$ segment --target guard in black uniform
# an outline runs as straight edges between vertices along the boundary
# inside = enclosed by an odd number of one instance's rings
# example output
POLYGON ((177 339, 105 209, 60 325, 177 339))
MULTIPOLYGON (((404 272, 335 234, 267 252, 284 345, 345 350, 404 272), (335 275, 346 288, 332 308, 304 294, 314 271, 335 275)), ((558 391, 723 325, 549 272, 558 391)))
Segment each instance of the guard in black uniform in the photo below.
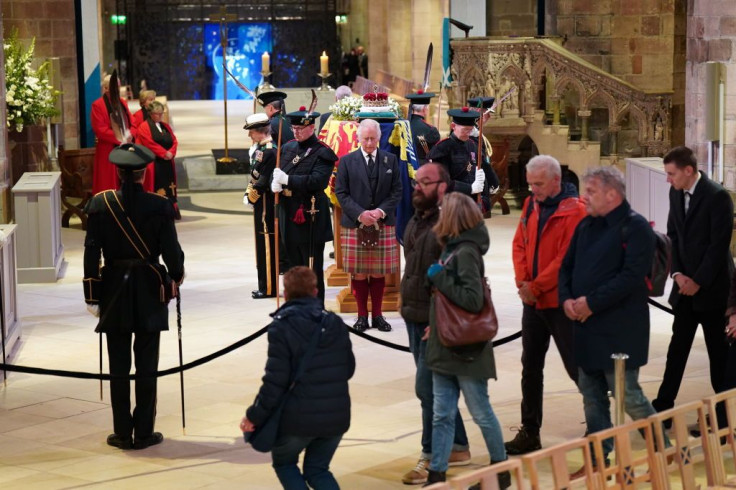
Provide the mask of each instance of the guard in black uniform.
MULTIPOLYGON (((473 140, 477 149, 479 134, 479 123, 481 119, 484 125, 490 119, 491 113, 495 113, 495 110, 488 111, 493 105, 495 101, 495 97, 486 97, 480 96, 467 100, 468 107, 472 110, 479 112, 480 116, 476 124, 475 129, 471 132, 470 139, 473 140)), ((484 134, 483 139, 484 143, 482 168, 486 174, 486 178, 491 195, 497 190, 500 185, 500 181, 491 163, 491 157, 493 150, 489 141, 484 134)))
POLYGON ((479 193, 481 196, 482 212, 490 210, 490 197, 489 188, 483 168, 477 170, 477 160, 478 144, 470 136, 480 115, 477 111, 470 110, 467 106, 460 109, 449 110, 447 114, 452 117, 452 131, 451 136, 442 140, 430 151, 429 160, 444 165, 453 181, 449 191, 462 192, 475 198, 479 193))
POLYGON ((279 121, 283 119, 282 128, 281 144, 285 143, 294 139, 294 135, 290 124, 288 118, 284 118, 282 114, 285 112, 285 99, 288 95, 279 91, 271 91, 258 94, 257 99, 264 109, 264 111, 270 120, 271 130, 271 135, 274 142, 278 144, 279 126, 279 121))
POLYGON ((426 93, 420 90, 416 93, 404 96, 410 101, 409 115, 410 113, 410 126, 418 163, 421 165, 427 162, 429 152, 440 140, 440 135, 437 128, 427 123, 426 120, 429 114, 429 106, 431 98, 435 97, 435 93, 426 93))
POLYGON ((288 261, 290 267, 302 265, 313 269, 318 279, 319 297, 324 304, 325 288, 324 284, 323 255, 325 243, 333 240, 333 235, 328 198, 324 192, 338 158, 333 151, 316 137, 314 123, 320 114, 316 112, 309 113, 302 106, 299 111, 287 114, 295 134, 295 139, 281 148, 281 167, 274 170, 271 186, 272 192, 281 192, 278 210, 280 231, 288 261))
POLYGON ((270 134, 270 123, 268 118, 263 112, 247 116, 244 128, 249 131, 249 137, 254 141, 250 149, 251 179, 244 196, 244 203, 253 207, 255 237, 256 259, 258 278, 258 289, 252 292, 252 297, 256 299, 276 297, 276 279, 274 213, 274 195, 270 188, 270 183, 276 160, 276 149, 270 134))
MULTIPOLYGON (((131 342, 135 358, 135 372, 139 375, 154 374, 158 368, 160 330, 168 330, 168 301, 184 275, 184 255, 178 242, 174 221, 175 213, 172 203, 166 197, 144 191, 142 184, 146 165, 154 160, 154 153, 141 145, 125 144, 111 151, 108 159, 117 166, 122 188, 99 193, 90 200, 85 209, 88 219, 84 257, 84 283, 85 300, 90 311, 100 318, 96 331, 106 333, 110 374, 128 376, 131 368, 131 342), (159 262, 161 256, 169 272, 159 262)), ((110 384, 114 431, 107 439, 107 444, 123 449, 140 449, 162 442, 162 434, 154 431, 157 377, 145 377, 135 381, 135 408, 131 415, 130 384, 129 379, 111 379, 110 384)))

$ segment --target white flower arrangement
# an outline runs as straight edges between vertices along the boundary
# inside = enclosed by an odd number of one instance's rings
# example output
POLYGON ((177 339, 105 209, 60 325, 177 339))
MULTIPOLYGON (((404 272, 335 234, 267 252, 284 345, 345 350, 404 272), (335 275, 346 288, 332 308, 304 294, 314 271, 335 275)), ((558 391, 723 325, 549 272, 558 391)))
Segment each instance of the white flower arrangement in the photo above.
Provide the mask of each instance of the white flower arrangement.
POLYGON ((6 90, 6 123, 8 128, 21 132, 25 125, 38 123, 42 118, 53 116, 59 114, 54 105, 59 93, 48 82, 48 62, 43 63, 36 71, 32 67, 35 44, 35 37, 31 42, 30 47, 26 50, 18 39, 17 30, 13 30, 3 44, 6 90))
MULTIPOLYGON (((332 117, 336 120, 343 121, 357 120, 356 114, 360 112, 363 105, 363 97, 345 97, 329 107, 329 109, 332 113, 332 117)), ((394 99, 388 96, 388 106, 390 111, 394 113, 397 118, 401 118, 402 111, 401 111, 399 103, 394 99)))

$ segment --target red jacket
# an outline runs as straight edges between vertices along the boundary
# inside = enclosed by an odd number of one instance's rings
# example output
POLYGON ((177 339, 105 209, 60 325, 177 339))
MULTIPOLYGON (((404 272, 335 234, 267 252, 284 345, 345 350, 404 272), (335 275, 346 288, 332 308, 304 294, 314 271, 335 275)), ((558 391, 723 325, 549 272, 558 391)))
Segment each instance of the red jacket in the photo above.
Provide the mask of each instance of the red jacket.
POLYGON ((538 236, 539 206, 531 195, 525 202, 521 218, 514 237, 512 255, 517 286, 523 281, 531 281, 531 291, 537 299, 536 309, 556 308, 559 306, 558 291, 558 278, 559 270, 573 234, 578 224, 586 215, 585 205, 579 197, 564 198, 544 225, 540 240, 538 236), (532 280, 532 272, 535 249, 541 239, 537 260, 537 277, 532 280), (531 202, 534 207, 527 221, 527 209, 531 202))
MULTIPOLYGON (((165 160, 165 156, 167 151, 171 152, 173 156, 170 160, 175 181, 176 184, 175 158, 178 146, 178 141, 172 129, 167 123, 159 122, 171 135, 173 142, 172 146, 167 150, 158 143, 154 141, 149 122, 144 119, 137 129, 136 142, 146 147, 152 151, 158 159, 165 160)), ((149 192, 155 192, 154 186, 155 176, 155 166, 153 162, 148 165, 144 182, 144 189, 149 192)))
MULTIPOLYGON (((93 175, 93 194, 109 189, 117 189, 119 185, 116 168, 108 159, 110 152, 116 147, 122 143, 117 140, 112 128, 109 114, 105 103, 102 96, 91 104, 91 126, 96 136, 96 144, 95 161, 93 175)), ((130 122, 131 118, 126 101, 121 98, 121 102, 127 114, 127 121, 130 122)), ((135 131, 131 127, 131 134, 135 137, 135 131)))

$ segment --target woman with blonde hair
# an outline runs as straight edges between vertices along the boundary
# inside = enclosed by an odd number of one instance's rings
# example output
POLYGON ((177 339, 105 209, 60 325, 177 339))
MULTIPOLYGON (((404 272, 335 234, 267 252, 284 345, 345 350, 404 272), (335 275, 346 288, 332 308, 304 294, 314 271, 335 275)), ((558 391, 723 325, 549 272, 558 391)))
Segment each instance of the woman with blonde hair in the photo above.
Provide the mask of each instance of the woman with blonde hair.
MULTIPOLYGON (((459 396, 461 391, 474 421, 480 428, 493 464, 507 459, 500 425, 490 404, 487 382, 489 378, 496 378, 496 374, 492 343, 488 341, 457 347, 446 347, 439 340, 436 321, 433 296, 430 308, 429 333, 426 356, 426 362, 433 375, 434 412, 432 434, 432 454, 427 485, 444 480, 452 447, 459 396)), ((483 255, 489 250, 490 238, 480 210, 474 200, 463 194, 455 192, 445 195, 441 204, 440 216, 433 229, 443 249, 439 262, 429 267, 427 274, 429 283, 457 306, 471 313, 479 313, 484 305, 484 268, 483 255)), ((510 473, 504 472, 499 475, 499 487, 504 489, 510 486, 510 473)))
POLYGON ((133 114, 131 124, 133 128, 137 129, 139 125, 149 118, 150 104, 156 99, 157 93, 153 90, 141 90, 139 93, 139 98, 140 108, 137 112, 133 114))

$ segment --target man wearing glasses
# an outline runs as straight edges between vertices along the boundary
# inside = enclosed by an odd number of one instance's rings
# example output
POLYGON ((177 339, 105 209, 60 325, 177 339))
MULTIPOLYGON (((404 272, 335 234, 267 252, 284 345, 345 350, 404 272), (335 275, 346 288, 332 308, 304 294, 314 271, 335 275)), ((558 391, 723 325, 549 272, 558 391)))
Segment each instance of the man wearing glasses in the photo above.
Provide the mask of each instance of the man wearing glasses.
MULTIPOLYGON (((403 476, 402 481, 406 484, 421 484, 427 481, 429 462, 431 458, 432 440, 433 394, 432 374, 425 364, 426 340, 422 339, 429 324, 429 313, 431 292, 425 283, 426 272, 430 265, 438 261, 442 250, 432 229, 439 217, 439 204, 452 183, 450 176, 442 165, 430 162, 419 168, 415 176, 415 183, 412 197, 415 213, 409 222, 404 234, 404 242, 405 268, 400 287, 402 303, 400 312, 406 323, 410 349, 414 357, 416 367, 415 392, 420 401, 422 412, 422 433, 421 442, 422 448, 419 460, 415 467, 403 476)), ((470 455, 465 428, 459 413, 456 418, 453 448, 449 461, 450 467, 470 464, 470 455)))

